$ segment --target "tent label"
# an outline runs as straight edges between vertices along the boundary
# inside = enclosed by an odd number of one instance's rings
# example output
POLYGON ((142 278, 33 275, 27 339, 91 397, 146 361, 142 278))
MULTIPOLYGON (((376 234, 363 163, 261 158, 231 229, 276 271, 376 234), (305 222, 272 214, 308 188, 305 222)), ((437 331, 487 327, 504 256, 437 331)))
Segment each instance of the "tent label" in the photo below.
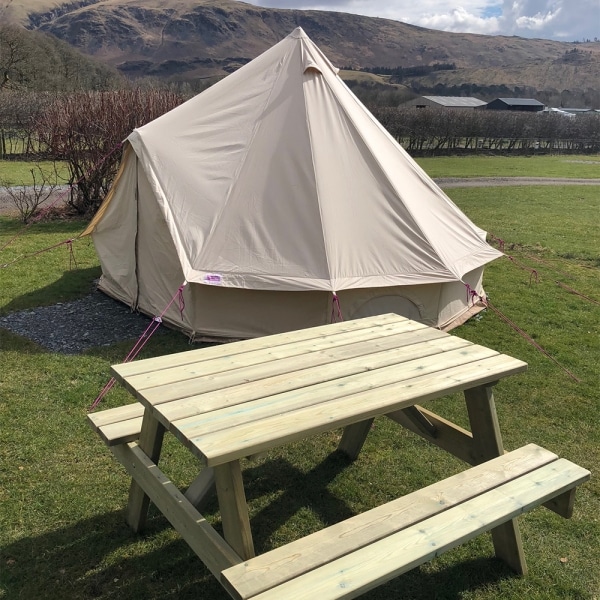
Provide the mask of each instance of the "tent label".
POLYGON ((209 273, 204 276, 204 281, 206 284, 217 285, 221 285, 222 281, 222 276, 219 274, 209 273))

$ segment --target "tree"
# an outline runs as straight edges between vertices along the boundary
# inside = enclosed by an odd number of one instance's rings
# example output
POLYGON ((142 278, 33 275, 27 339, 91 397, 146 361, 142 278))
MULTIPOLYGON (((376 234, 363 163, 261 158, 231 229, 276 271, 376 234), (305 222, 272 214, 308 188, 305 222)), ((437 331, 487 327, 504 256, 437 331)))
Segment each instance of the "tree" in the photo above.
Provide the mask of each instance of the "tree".
POLYGON ((22 67, 27 63, 27 47, 20 32, 16 27, 8 26, 2 26, 0 29, 0 90, 7 88, 12 81, 21 82, 25 76, 22 67))

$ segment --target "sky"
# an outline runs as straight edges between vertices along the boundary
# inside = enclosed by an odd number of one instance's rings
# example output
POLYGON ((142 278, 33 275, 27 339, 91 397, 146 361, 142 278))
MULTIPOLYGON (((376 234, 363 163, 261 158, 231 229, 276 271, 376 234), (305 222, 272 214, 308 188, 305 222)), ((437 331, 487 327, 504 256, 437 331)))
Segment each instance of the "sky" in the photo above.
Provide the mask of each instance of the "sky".
POLYGON ((570 42, 600 39, 600 0, 370 0, 244 0, 249 3, 272 8, 312 9, 345 12, 397 20, 427 28, 455 32, 464 32, 491 35, 514 35, 529 38, 539 38, 570 42))

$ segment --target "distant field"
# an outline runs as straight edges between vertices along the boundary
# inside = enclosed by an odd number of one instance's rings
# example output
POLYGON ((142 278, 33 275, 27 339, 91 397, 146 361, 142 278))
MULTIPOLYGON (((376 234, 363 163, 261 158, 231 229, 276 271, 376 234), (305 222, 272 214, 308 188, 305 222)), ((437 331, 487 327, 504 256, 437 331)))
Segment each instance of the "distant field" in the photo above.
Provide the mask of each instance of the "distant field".
POLYGON ((545 155, 528 157, 492 156, 445 157, 421 158, 415 159, 431 177, 457 177, 461 178, 480 177, 537 177, 560 178, 579 178, 600 179, 600 155, 545 155))
MULTIPOLYGON (((0 160, 0 186, 5 185, 14 186, 29 185, 33 184, 32 173, 34 169, 37 181, 40 182, 38 166, 46 173, 50 176, 54 171, 54 164, 50 161, 35 162, 29 161, 12 161, 0 160)), ((69 175, 66 163, 56 163, 58 171, 58 180, 56 183, 61 184, 67 182, 69 175)))

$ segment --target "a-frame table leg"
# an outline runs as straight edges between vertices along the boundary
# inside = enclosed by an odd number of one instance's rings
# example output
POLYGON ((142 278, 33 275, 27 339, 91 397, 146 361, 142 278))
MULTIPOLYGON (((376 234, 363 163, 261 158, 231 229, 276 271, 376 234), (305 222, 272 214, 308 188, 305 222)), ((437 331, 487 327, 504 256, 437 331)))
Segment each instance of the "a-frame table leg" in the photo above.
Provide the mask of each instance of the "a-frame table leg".
MULTIPOLYGON (((146 407, 138 444, 139 448, 146 454, 151 461, 157 464, 160 456, 165 430, 164 426, 150 414, 150 410, 146 407)), ((132 529, 136 532, 140 532, 145 526, 150 500, 141 487, 132 479, 129 495, 127 510, 127 522, 132 529)))
MULTIPOLYGON (((502 455, 504 451, 493 395, 492 387, 494 383, 465 390, 464 392, 473 438, 473 464, 478 464, 502 455)), ((504 561, 518 574, 526 575, 527 569, 519 528, 517 521, 514 519, 492 530, 492 537, 496 556, 504 561)))
POLYGON ((372 418, 346 426, 343 431, 342 437, 338 445, 338 450, 342 451, 347 454, 351 460, 356 460, 371 428, 374 419, 372 418))
POLYGON ((223 529, 224 538, 237 554, 245 560, 255 556, 247 506, 240 464, 239 459, 214 467, 214 475, 223 529))

